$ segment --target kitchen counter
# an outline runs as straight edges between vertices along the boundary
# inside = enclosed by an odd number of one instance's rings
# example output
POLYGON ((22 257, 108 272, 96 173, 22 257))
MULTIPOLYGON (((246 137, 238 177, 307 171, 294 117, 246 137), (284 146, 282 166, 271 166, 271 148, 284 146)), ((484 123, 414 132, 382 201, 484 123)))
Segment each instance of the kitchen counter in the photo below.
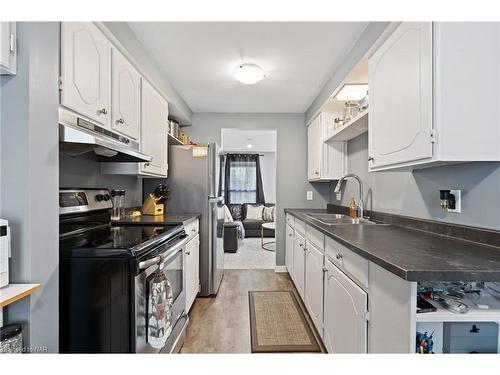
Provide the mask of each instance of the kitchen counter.
POLYGON ((181 224, 185 225, 192 221, 200 218, 201 214, 197 213, 166 213, 163 215, 158 215, 154 216, 150 215, 142 215, 135 218, 131 218, 127 217, 126 219, 115 222, 121 224, 136 224, 140 225, 159 224, 181 224))
POLYGON ((478 243, 439 235, 428 232, 387 224, 379 225, 375 224, 361 225, 339 225, 333 226, 325 225, 307 216, 306 213, 330 213, 325 210, 297 209, 285 209, 285 212, 299 219, 340 243, 359 255, 408 281, 500 281, 500 247, 485 245, 478 243))

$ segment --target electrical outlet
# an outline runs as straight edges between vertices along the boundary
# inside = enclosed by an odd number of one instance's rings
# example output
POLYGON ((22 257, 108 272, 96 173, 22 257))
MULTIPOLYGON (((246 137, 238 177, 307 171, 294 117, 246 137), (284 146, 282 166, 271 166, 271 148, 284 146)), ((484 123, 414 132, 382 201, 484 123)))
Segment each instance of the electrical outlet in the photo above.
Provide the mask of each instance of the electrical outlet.
POLYGON ((313 191, 307 191, 306 194, 306 199, 310 201, 313 200, 313 191))
POLYGON ((450 193, 454 195, 455 197, 455 209, 453 209, 447 208, 448 212, 457 213, 461 213, 461 190, 450 190, 450 193))

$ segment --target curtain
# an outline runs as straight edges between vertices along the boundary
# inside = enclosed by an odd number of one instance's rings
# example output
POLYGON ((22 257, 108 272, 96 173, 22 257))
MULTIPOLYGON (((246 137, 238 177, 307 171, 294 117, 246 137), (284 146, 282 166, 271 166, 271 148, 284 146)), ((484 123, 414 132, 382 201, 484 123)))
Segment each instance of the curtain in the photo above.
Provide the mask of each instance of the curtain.
POLYGON ((224 173, 224 197, 227 204, 259 203, 264 204, 265 200, 262 182, 260 163, 260 158, 258 154, 227 154, 225 158, 224 173))

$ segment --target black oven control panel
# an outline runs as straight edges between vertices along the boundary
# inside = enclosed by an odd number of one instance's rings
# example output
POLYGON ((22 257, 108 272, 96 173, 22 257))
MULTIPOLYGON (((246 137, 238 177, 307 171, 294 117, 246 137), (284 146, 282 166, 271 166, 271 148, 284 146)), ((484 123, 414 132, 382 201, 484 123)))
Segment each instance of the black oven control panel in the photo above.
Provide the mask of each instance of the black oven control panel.
POLYGON ((110 193, 108 189, 83 189, 63 188, 59 190, 59 215, 71 213, 86 212, 104 209, 108 209, 112 208, 112 203, 110 193))

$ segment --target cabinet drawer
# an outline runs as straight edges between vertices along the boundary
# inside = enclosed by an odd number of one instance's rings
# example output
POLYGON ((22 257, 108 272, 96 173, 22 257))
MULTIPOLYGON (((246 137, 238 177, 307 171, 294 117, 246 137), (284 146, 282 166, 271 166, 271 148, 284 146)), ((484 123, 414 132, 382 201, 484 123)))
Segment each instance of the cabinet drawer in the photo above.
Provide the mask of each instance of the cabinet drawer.
POLYGON ((314 244, 322 253, 324 250, 324 244, 325 236, 319 231, 312 227, 308 225, 307 228, 306 240, 311 243, 314 244))
POLYGON ((295 219, 295 224, 294 226, 296 231, 303 235, 305 235, 306 229, 305 223, 302 221, 296 218, 295 219))
POLYGON ((292 227, 293 229, 295 225, 295 220, 294 216, 293 216, 288 213, 286 215, 286 223, 292 227))
POLYGON ((364 286, 368 286, 368 266, 369 262, 337 242, 326 236, 325 245, 326 256, 336 265, 356 279, 364 286))
POLYGON ((190 239, 194 238, 199 232, 199 220, 196 219, 196 220, 190 222, 184 226, 185 231, 187 235, 188 235, 190 239))

